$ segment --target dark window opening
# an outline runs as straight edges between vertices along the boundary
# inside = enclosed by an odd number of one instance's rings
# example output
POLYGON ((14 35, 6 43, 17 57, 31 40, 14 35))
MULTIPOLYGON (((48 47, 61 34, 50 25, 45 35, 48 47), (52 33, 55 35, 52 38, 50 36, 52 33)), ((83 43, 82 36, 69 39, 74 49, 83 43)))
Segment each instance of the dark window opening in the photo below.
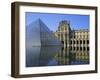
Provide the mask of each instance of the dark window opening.
POLYGON ((74 37, 75 39, 75 34, 74 37))
POLYGON ((79 44, 78 40, 77 39, 77 44, 79 44))
POLYGON ((70 44, 72 44, 72 40, 71 39, 70 44))
POLYGON ((82 48, 85 50, 85 47, 82 48))
POLYGON ((64 41, 60 41, 62 42, 63 45, 64 43, 64 41))
POLYGON ((82 47, 80 47, 80 50, 82 50, 82 47))
POLYGON ((85 44, 85 40, 83 40, 83 44, 85 44))
POLYGON ((77 50, 79 50, 79 47, 77 47, 77 50))
POLYGON ((75 51, 75 46, 74 49, 75 51))
POLYGON ((89 44, 89 40, 87 40, 87 44, 89 44))
POLYGON ((89 51, 89 47, 87 47, 88 52, 89 51))
POLYGON ((77 44, 79 44, 78 40, 77 39, 77 44))
POLYGON ((80 40, 80 44, 82 44, 82 40, 80 40))

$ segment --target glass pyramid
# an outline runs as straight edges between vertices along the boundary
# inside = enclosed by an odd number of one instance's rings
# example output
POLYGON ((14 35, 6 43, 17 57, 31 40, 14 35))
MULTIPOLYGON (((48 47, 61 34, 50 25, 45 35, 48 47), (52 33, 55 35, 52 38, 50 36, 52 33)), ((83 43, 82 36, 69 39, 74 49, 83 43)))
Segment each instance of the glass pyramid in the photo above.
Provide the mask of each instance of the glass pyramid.
POLYGON ((54 32, 50 31, 50 29, 45 25, 41 19, 37 19, 37 20, 33 22, 27 26, 26 27, 26 45, 27 47, 31 46, 29 47, 36 46, 44 46, 57 45, 61 45, 61 43, 53 33, 54 32))

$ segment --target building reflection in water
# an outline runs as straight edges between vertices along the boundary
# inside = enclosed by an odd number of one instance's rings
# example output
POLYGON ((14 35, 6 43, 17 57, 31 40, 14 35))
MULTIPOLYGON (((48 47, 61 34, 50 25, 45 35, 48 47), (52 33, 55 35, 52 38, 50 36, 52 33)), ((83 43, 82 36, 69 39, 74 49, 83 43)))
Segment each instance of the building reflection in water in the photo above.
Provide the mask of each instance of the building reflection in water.
POLYGON ((76 30, 72 30, 70 25, 70 21, 64 20, 63 20, 59 23, 58 30, 55 31, 57 32, 52 32, 44 23, 41 19, 37 19, 36 21, 31 23, 27 26, 26 33, 26 67, 44 66, 45 66, 68 65, 74 65, 89 64, 89 31, 88 29, 84 30, 85 29, 76 30), (40 46, 41 47, 36 47, 36 46, 40 46))
POLYGON ((76 51, 71 51, 66 48, 65 48, 58 46, 45 46, 45 47, 43 46, 41 47, 35 47, 27 48, 26 57, 26 67, 32 67, 39 66, 37 67, 42 66, 52 66, 67 65, 78 65, 85 64, 89 64, 89 51, 78 51, 74 52, 76 51))
POLYGON ((58 65, 71 65, 84 64, 89 64, 89 51, 70 51, 66 48, 62 48, 57 55, 56 58, 58 62, 58 65))

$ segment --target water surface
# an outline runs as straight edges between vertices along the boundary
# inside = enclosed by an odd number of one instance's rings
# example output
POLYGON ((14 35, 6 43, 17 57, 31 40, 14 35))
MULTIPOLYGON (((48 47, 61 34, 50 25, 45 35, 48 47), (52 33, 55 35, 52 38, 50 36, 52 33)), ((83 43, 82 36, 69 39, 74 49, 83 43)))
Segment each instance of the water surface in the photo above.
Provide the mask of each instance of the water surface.
POLYGON ((34 67, 39 66, 37 67, 42 66, 52 66, 67 65, 82 65, 89 64, 89 51, 71 51, 66 48, 63 48, 59 46, 42 46, 40 47, 34 47, 26 48, 26 67, 34 67))

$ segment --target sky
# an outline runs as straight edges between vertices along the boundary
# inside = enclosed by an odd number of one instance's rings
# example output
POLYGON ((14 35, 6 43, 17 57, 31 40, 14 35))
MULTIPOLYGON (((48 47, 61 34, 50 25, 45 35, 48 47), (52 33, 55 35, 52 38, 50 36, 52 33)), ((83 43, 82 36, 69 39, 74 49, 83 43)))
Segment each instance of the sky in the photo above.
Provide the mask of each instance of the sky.
POLYGON ((25 15, 25 21, 26 25, 28 25, 37 20, 37 19, 41 19, 47 26, 50 30, 55 31, 58 29, 59 22, 63 20, 67 20, 70 21, 70 25, 71 29, 77 30, 82 29, 89 29, 90 16, 89 15, 85 15, 73 14, 61 14, 47 13, 38 13, 30 12, 26 12, 25 15))

